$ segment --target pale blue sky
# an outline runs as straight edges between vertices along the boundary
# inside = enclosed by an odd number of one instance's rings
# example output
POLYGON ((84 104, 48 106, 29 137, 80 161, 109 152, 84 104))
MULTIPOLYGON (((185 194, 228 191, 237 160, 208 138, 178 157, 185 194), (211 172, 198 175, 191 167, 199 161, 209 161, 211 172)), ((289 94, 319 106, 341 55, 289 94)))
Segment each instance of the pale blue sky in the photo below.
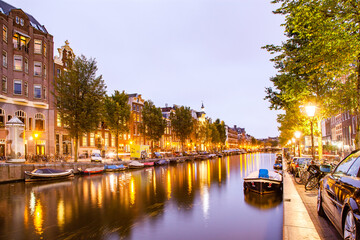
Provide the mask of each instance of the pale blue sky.
POLYGON ((271 13, 276 6, 270 4, 270 0, 104 0, 100 1, 90 0, 64 0, 58 1, 50 0, 7 0, 6 2, 31 14, 54 36, 55 54, 66 39, 77 55, 83 54, 97 59, 99 69, 98 73, 102 74, 108 87, 108 92, 112 93, 115 89, 124 90, 128 93, 140 93, 146 99, 150 99, 159 107, 176 104, 188 106, 196 110, 200 110, 201 102, 205 105, 207 115, 214 119, 219 118, 231 126, 235 125, 246 128, 246 132, 258 138, 278 135, 276 116, 277 112, 268 110, 269 103, 263 100, 265 87, 272 85, 269 80, 276 72, 269 60, 271 56, 260 47, 272 43, 279 44, 284 38, 281 26, 282 18, 271 13))

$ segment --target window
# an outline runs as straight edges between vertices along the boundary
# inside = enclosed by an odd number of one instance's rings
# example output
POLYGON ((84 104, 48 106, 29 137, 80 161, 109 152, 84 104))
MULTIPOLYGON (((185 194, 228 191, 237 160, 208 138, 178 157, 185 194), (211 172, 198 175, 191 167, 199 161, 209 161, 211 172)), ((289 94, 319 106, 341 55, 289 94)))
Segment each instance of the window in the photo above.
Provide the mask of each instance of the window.
POLYGON ((26 113, 24 111, 20 110, 19 110, 15 112, 15 116, 25 124, 26 124, 26 113))
POLYGON ((20 22, 19 17, 17 15, 15 19, 17 24, 21 23, 20 22))
POLYGON ((5 111, 4 110, 0 108, 0 128, 4 128, 5 126, 5 111))
POLYGON ((19 35, 18 34, 14 34, 13 39, 13 44, 14 48, 17 48, 15 49, 19 48, 20 38, 19 40, 19 35))
POLYGON ((61 74, 61 69, 57 69, 57 77, 59 78, 61 74))
POLYGON ((109 146, 109 133, 107 132, 105 132, 105 146, 109 146))
POLYGON ((43 68, 43 74, 45 80, 46 78, 46 66, 44 63, 43 68))
POLYGON ((28 72, 28 59, 26 58, 24 58, 24 69, 27 74, 28 72))
POLYGON ((41 76, 42 69, 42 65, 41 62, 34 62, 34 76, 41 76))
POLYGON ((45 124, 44 123, 44 119, 45 119, 43 114, 39 113, 38 113, 36 114, 35 115, 35 130, 39 131, 43 131, 45 130, 44 128, 45 124))
POLYGON ((350 176, 354 177, 358 177, 359 170, 360 166, 360 159, 358 158, 352 165, 348 171, 347 175, 350 176))
POLYGON ((41 90, 41 85, 34 85, 34 98, 39 99, 41 98, 41 94, 42 88, 41 90))
POLYGON ((44 42, 43 49, 43 53, 46 58, 46 52, 47 54, 46 49, 46 44, 44 42))
POLYGON ((22 56, 18 55, 14 55, 14 70, 18 71, 22 71, 22 56))
POLYGON ((2 54, 3 66, 6 67, 7 67, 7 52, 5 51, 4 50, 2 54))
POLYGON ((57 115, 57 127, 61 127, 61 118, 59 112, 57 115))
POLYGON ((7 78, 8 77, 4 76, 2 78, 2 92, 5 92, 6 94, 7 90, 7 78))
POLYGON ((116 146, 116 143, 114 134, 111 134, 111 146, 114 147, 116 146))
POLYGON ((32 118, 29 118, 29 127, 28 125, 29 129, 27 130, 32 130, 32 118))
POLYGON ((35 39, 34 42, 34 53, 39 54, 41 54, 42 45, 42 41, 40 40, 35 39))
POLYGON ((14 80, 14 94, 19 95, 23 94, 22 93, 22 81, 20 80, 14 80))
POLYGON ((4 24, 3 27, 3 41, 6 42, 7 42, 7 37, 8 39, 7 32, 7 28, 4 24))
POLYGON ((46 99, 46 87, 44 85, 43 90, 43 98, 46 99))
POLYGON ((94 133, 90 133, 90 146, 95 146, 95 134, 94 133))
POLYGON ((344 175, 347 175, 347 173, 349 169, 354 162, 360 155, 360 151, 359 151, 350 155, 346 158, 338 165, 333 174, 333 176, 338 177, 340 177, 344 175))
POLYGON ((24 94, 27 98, 28 96, 28 83, 26 82, 24 82, 24 94))
POLYGON ((20 21, 20 25, 23 26, 24 26, 24 21, 21 17, 20 21))
POLYGON ((87 134, 85 134, 83 135, 82 144, 83 146, 87 146, 88 145, 87 140, 87 134))

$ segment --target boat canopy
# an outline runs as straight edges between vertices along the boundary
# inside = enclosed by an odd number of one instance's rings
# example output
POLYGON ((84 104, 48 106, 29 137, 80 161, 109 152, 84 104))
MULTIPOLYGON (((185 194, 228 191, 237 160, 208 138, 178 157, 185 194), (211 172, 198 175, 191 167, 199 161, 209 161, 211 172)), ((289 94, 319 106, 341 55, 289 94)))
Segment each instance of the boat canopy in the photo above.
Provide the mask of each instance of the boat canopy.
POLYGON ((269 173, 267 169, 259 169, 259 178, 269 178, 269 173))

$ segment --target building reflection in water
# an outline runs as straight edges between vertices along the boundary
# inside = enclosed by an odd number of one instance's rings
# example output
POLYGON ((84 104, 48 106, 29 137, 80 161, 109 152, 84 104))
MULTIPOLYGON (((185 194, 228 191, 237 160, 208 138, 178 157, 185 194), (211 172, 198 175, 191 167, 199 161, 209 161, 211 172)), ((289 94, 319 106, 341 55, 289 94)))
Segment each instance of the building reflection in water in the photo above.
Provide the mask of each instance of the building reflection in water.
MULTIPOLYGON (((0 196, 0 211, 6 207, 7 211, 15 213, 19 207, 13 199, 23 199, 21 218, 14 217, 15 214, 3 214, 3 223, 12 224, 17 227, 5 227, 0 229, 0 238, 7 239, 13 239, 14 234, 23 234, 15 238, 23 239, 53 239, 60 235, 61 238, 78 239, 88 235, 95 239, 126 239, 130 238, 137 239, 133 234, 139 232, 144 221, 154 228, 159 224, 159 229, 150 232, 168 236, 182 228, 188 231, 204 228, 196 219, 204 219, 208 227, 202 234, 209 234, 207 239, 216 239, 217 227, 210 227, 215 223, 218 227, 225 223, 217 221, 215 216, 226 213, 227 209, 231 209, 228 216, 219 219, 229 219, 233 222, 242 217, 250 219, 254 217, 252 213, 246 214, 252 208, 263 210, 278 207, 281 203, 281 199, 268 197, 260 198, 252 196, 243 196, 242 187, 239 183, 249 172, 265 165, 272 167, 271 161, 266 157, 260 157, 258 153, 220 158, 211 160, 188 162, 181 164, 155 167, 144 169, 98 175, 76 177, 72 180, 64 182, 27 184, 21 183, 5 184, 0 186, 0 193, 9 192, 8 196, 0 196), (177 223, 166 228, 161 226, 172 217, 177 220, 185 217, 186 221, 173 220, 177 223), (234 205, 227 206, 229 199, 234 199, 234 205), (243 214, 233 215, 237 211, 243 214), (232 181, 229 181, 231 173, 232 181), (246 200, 243 204, 241 199, 246 200), (187 224, 192 224, 190 228, 187 224)), ((233 229, 235 235, 241 225, 246 229, 247 219, 233 229)), ((194 231, 191 236, 197 237, 194 231)))

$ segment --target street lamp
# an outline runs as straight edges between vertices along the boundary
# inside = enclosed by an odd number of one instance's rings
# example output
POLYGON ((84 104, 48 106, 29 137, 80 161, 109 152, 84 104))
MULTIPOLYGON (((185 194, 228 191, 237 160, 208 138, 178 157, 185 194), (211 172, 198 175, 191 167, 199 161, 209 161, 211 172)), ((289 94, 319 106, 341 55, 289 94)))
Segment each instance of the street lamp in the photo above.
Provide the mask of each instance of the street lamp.
POLYGON ((301 135, 301 132, 297 131, 294 133, 294 134, 296 138, 297 140, 298 138, 298 155, 300 158, 301 153, 300 155, 300 139, 299 139, 301 135))
POLYGON ((305 107, 306 112, 308 116, 309 118, 310 116, 311 132, 311 136, 312 152, 312 156, 313 160, 315 160, 314 143, 313 126, 313 119, 315 114, 316 106, 310 105, 309 105, 305 107))

